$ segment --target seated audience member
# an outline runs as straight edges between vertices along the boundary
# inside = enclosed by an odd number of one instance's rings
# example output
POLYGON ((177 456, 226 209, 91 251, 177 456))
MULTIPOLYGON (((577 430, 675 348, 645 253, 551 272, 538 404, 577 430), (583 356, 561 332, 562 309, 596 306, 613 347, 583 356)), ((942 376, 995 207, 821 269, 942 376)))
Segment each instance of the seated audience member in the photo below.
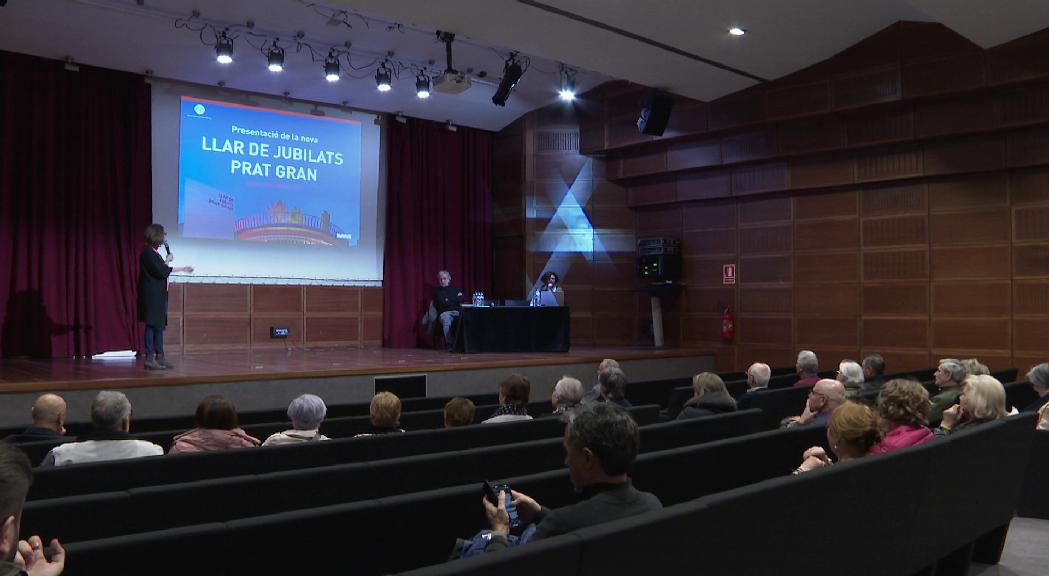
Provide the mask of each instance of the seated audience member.
POLYGON ((42 466, 63 466, 76 463, 111 460, 126 459, 163 454, 163 448, 150 442, 130 438, 129 434, 132 409, 130 402, 122 392, 114 391, 99 391, 91 406, 91 418, 94 432, 79 437, 77 441, 57 446, 50 451, 42 462, 42 466))
POLYGON ((846 401, 844 385, 840 382, 828 379, 820 379, 812 388, 808 396, 805 408, 800 416, 785 418, 781 424, 782 427, 807 426, 825 426, 832 412, 846 401))
POLYGON ((694 375, 692 384, 694 395, 684 405, 676 419, 682 420, 737 411, 736 402, 728 392, 723 380, 716 373, 704 372, 694 375))
MULTIPOLYGON (((834 410, 827 423, 827 438, 832 452, 839 462, 862 457, 868 454, 879 439, 879 427, 878 418, 868 406, 849 401, 834 410)), ((805 451, 802 464, 793 472, 797 474, 831 465, 833 461, 822 447, 815 446, 805 451)))
POLYGON ((195 412, 195 422, 196 428, 175 437, 169 454, 186 453, 258 446, 261 441, 249 435, 239 427, 237 412, 232 401, 220 395, 213 395, 202 399, 195 412))
POLYGON ((1038 411, 1039 418, 1036 426, 1038 430, 1042 430, 1049 431, 1049 403, 1046 404, 1038 411))
POLYGON ((25 540, 19 540, 19 529, 26 497, 32 481, 31 465, 26 455, 20 449, 8 444, 0 444, 0 535, 0 575, 13 576, 26 574, 30 576, 58 576, 63 572, 65 563, 65 551, 58 540, 54 539, 50 542, 47 550, 50 560, 46 558, 42 538, 34 535, 25 540))
POLYGON ((1042 363, 1035 366, 1027 373, 1026 378, 1030 383, 1034 391, 1039 395, 1038 399, 1022 409, 1023 412, 1037 412, 1049 402, 1049 363, 1042 363))
POLYGON ((745 410, 750 407, 750 404, 754 397, 769 389, 769 381, 772 377, 772 370, 768 364, 764 364, 756 362, 747 369, 747 391, 743 395, 736 399, 736 408, 740 410, 745 410))
POLYGON ((450 428, 469 425, 473 424, 475 413, 475 405, 469 398, 455 397, 448 401, 444 407, 444 428, 450 428))
POLYGON ((880 354, 872 354, 865 357, 862 362, 862 368, 864 377, 863 392, 869 392, 879 390, 884 383, 885 360, 880 354))
POLYGON ((527 412, 527 406, 530 394, 530 381, 524 374, 516 373, 510 375, 500 383, 499 407, 492 416, 481 423, 485 424, 497 423, 533 419, 527 412))
POLYGON ((954 359, 942 359, 934 375, 934 381, 939 390, 937 394, 931 398, 932 404, 929 411, 928 424, 933 427, 937 427, 941 421, 943 411, 956 404, 962 389, 962 383, 967 375, 965 369, 959 361, 954 359))
POLYGON ((836 379, 843 384, 846 391, 846 395, 850 397, 862 391, 864 384, 864 375, 863 368, 856 362, 849 360, 845 360, 840 363, 836 379))
POLYGON ((382 391, 375 394, 370 404, 370 428, 368 432, 356 435, 363 436, 382 435, 392 433, 401 433, 405 432, 400 427, 399 420, 402 410, 402 402, 396 395, 388 391, 382 391))
MULTIPOLYGON (((601 397, 601 386, 599 381, 591 389, 587 391, 583 398, 582 403, 585 404, 598 401, 601 397)), ((611 368, 616 368, 621 369, 620 365, 615 359, 603 359, 597 366, 596 374, 600 379, 600 374, 604 371, 611 368)))
POLYGON ((566 375, 561 378, 556 384, 551 394, 551 403, 553 407, 553 411, 552 415, 557 417, 566 422, 578 411, 583 395, 583 385, 579 380, 566 375))
POLYGON ((877 399, 877 411, 882 423, 883 429, 887 430, 882 439, 870 452, 873 454, 890 452, 897 449, 916 445, 932 440, 935 436, 926 426, 930 404, 927 390, 918 382, 905 379, 893 379, 883 385, 877 399))
POLYGON ((818 373, 819 369, 818 358, 814 352, 807 350, 803 350, 797 355, 796 370, 799 379, 795 382, 794 387, 814 386, 819 379, 818 373))
POLYGON ((289 406, 287 412, 293 428, 272 435, 263 442, 263 446, 291 444, 319 440, 329 440, 319 432, 319 427, 323 421, 326 414, 326 405, 320 397, 312 394, 304 394, 292 400, 289 406))
POLYGON ((598 380, 601 387, 601 400, 607 402, 611 402, 625 408, 632 407, 631 403, 625 397, 627 381, 625 373, 619 368, 610 368, 600 373, 598 380))
POLYGON ((933 431, 938 436, 942 436, 998 419, 1008 415, 1005 405, 1005 390, 1001 383, 993 377, 988 375, 971 375, 966 377, 959 399, 959 403, 944 411, 940 426, 933 431))
POLYGON ((62 397, 55 394, 48 393, 38 397, 31 410, 32 425, 26 428, 23 432, 7 436, 4 441, 15 443, 21 443, 63 439, 66 432, 64 425, 66 416, 66 402, 62 397))
POLYGON ((967 375, 989 375, 990 373, 989 367, 982 363, 977 358, 961 359, 960 362, 966 370, 967 375))
MULTIPOLYGON (((662 505, 655 495, 634 489, 628 474, 639 450, 639 429, 632 417, 621 408, 611 403, 599 403, 583 407, 566 427, 563 443, 566 454, 565 460, 573 486, 580 499, 579 503, 553 510, 543 507, 531 497, 516 491, 511 491, 511 498, 523 524, 537 523, 536 530, 530 541, 553 537, 589 526, 661 509, 662 505)), ((509 519, 505 507, 505 495, 500 493, 497 505, 484 498, 484 507, 492 532, 491 538, 486 546, 485 552, 508 548, 509 519)))

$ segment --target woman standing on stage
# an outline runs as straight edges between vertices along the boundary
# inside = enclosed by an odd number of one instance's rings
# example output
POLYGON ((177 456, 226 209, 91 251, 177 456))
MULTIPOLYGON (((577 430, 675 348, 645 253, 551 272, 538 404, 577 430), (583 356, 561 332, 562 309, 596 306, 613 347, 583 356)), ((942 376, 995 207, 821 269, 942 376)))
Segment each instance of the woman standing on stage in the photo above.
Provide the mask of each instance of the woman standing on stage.
POLYGON ((145 322, 145 369, 168 369, 174 366, 165 360, 163 345, 163 333, 167 323, 168 292, 167 287, 169 275, 173 272, 193 273, 193 268, 189 266, 173 268, 167 265, 174 259, 170 251, 165 258, 159 254, 159 248, 165 245, 166 233, 162 225, 154 223, 148 226, 145 231, 145 246, 140 256, 140 264, 137 307, 139 321, 145 322))

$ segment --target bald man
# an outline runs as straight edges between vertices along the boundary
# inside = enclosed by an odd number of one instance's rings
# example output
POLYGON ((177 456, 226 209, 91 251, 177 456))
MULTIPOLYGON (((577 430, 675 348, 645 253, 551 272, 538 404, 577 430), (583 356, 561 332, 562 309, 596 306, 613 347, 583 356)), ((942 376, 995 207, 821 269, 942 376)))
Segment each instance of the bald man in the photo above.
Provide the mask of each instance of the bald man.
POLYGON ((63 398, 55 394, 48 393, 38 397, 31 410, 32 424, 21 433, 8 436, 3 441, 19 443, 53 440, 63 437, 66 431, 64 425, 66 417, 66 403, 63 398))
POLYGON ((786 418, 781 424, 784 427, 802 426, 807 427, 820 427, 825 426, 832 412, 846 400, 845 386, 840 382, 830 379, 822 379, 817 381, 809 393, 805 408, 800 416, 786 418))

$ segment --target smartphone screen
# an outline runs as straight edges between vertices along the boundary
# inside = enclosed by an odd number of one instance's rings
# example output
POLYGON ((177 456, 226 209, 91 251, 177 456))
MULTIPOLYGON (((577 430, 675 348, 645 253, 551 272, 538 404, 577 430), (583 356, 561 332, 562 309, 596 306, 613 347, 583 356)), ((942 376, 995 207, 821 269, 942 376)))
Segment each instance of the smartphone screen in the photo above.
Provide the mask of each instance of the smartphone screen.
POLYGON ((493 484, 485 480, 483 487, 486 496, 490 502, 495 503, 500 492, 505 493, 505 508, 509 517, 509 523, 511 528, 517 528, 521 524, 517 510, 512 501, 511 489, 507 483, 499 483, 493 484))

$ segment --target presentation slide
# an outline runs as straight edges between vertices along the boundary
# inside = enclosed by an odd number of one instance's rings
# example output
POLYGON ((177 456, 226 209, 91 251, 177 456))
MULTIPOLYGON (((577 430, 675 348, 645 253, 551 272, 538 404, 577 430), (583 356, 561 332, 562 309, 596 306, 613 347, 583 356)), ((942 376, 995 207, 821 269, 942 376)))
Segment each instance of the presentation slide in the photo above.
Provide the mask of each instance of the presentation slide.
POLYGON ((356 245, 359 231, 361 132, 359 121, 327 118, 182 96, 180 133, 179 220, 182 237, 275 243, 348 247, 356 245))
POLYGON ((193 266, 194 272, 174 279, 181 282, 206 282, 354 284, 376 284, 382 281, 382 220, 384 201, 381 125, 373 114, 296 102, 255 94, 226 93, 211 88, 154 80, 153 85, 153 209, 155 221, 164 225, 175 257, 174 266, 193 266))

